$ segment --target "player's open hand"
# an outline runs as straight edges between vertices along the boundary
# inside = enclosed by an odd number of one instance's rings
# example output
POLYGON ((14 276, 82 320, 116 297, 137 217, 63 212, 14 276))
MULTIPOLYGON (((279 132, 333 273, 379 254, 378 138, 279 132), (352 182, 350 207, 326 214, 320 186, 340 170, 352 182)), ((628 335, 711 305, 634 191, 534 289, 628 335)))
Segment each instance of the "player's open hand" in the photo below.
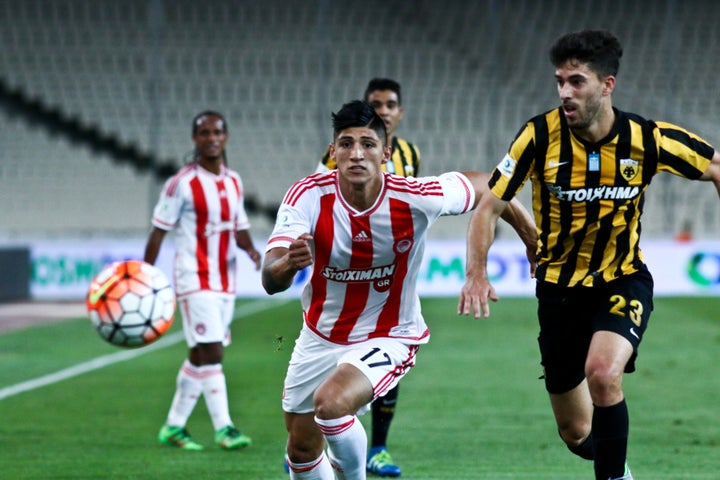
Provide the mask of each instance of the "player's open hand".
POLYGON ((465 283, 461 291, 458 306, 458 314, 468 316, 472 313, 475 318, 485 317, 486 318, 490 316, 489 301, 497 302, 499 298, 495 293, 494 289, 487 279, 482 280, 467 278, 465 283))

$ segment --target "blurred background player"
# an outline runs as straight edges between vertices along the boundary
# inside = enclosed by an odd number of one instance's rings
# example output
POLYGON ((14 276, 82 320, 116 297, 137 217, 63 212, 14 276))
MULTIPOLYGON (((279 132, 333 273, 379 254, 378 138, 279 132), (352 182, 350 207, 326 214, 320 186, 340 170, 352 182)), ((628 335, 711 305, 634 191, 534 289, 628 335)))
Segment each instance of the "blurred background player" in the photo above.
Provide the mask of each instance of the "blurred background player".
POLYGON ((241 434, 230 419, 225 377, 222 366, 224 347, 230 344, 230 325, 234 314, 236 274, 235 244, 247 253, 258 270, 262 256, 254 247, 248 231, 250 225, 244 208, 243 185, 240 175, 226 166, 225 147, 228 138, 227 123, 221 114, 206 110, 195 117, 192 124, 192 139, 195 145, 193 161, 185 166, 165 183, 152 217, 153 227, 146 245, 144 260, 152 264, 156 259, 166 233, 172 230, 176 232, 175 286, 189 353, 178 373, 174 397, 165 423, 158 434, 158 442, 188 450, 202 450, 203 446, 193 440, 186 429, 186 423, 200 396, 204 397, 215 433, 214 442, 221 448, 230 450, 246 447, 252 443, 250 437, 241 434))
MULTIPOLYGON (((333 480, 335 469, 344 480, 365 480, 367 436, 357 416, 370 402, 385 395, 413 366, 419 346, 428 342, 431 334, 422 316, 416 285, 428 229, 441 215, 459 215, 472 209, 487 191, 489 175, 476 172, 449 172, 436 177, 406 178, 382 172, 381 165, 389 160, 391 154, 383 121, 368 102, 356 101, 345 104, 333 117, 333 142, 329 152, 337 159, 337 170, 308 176, 292 185, 285 196, 267 247, 262 273, 263 286, 270 295, 289 289, 297 272, 314 264, 310 280, 302 293, 303 329, 295 344, 284 383, 282 403, 288 432, 287 455, 291 480, 333 480)), ((502 214, 534 252, 535 248, 535 227, 529 213, 515 200, 502 214)))
MULTIPOLYGON (((402 103, 401 85, 396 81, 386 78, 375 78, 369 81, 364 94, 364 100, 372 105, 385 124, 388 136, 388 141, 392 149, 391 160, 382 166, 383 171, 406 177, 417 176, 421 161, 420 151, 417 146, 394 135, 404 115, 404 110, 402 103)), ((335 169, 337 164, 327 149, 315 171, 322 172, 335 169)))
MULTIPOLYGON (((404 115, 400 83, 394 80, 386 78, 375 78, 369 81, 364 94, 364 100, 371 104, 384 122, 392 151, 390 161, 382 165, 383 171, 406 177, 413 177, 418 175, 421 158, 420 152, 417 146, 394 135, 404 115)), ((402 474, 400 467, 396 465, 387 450, 387 437, 396 410, 399 388, 399 384, 383 397, 377 399, 372 405, 372 429, 370 447, 367 460, 367 471, 381 477, 398 477, 402 474)), ((315 171, 325 172, 336 168, 337 164, 327 149, 315 171)))

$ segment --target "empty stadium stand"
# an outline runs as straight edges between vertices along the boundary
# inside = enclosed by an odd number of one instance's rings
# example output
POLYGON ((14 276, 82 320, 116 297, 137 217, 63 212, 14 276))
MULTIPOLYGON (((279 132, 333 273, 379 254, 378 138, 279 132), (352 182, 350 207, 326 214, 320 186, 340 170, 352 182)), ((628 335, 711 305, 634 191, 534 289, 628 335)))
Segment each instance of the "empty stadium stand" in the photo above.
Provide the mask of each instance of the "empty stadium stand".
MULTIPOLYGON (((277 205, 290 183, 312 171, 330 138, 330 113, 346 101, 360 96, 368 79, 387 75, 403 83, 406 113, 400 134, 419 144, 423 154, 422 175, 453 169, 491 169, 525 119, 558 104, 546 49, 559 34, 583 28, 608 28, 618 35, 626 48, 614 101, 618 108, 681 124, 720 146, 717 124, 720 102, 715 81, 716 59, 720 57, 720 37, 715 24, 720 15, 720 3, 695 0, 584 2, 580 1, 342 0, 215 0, 204 2, 185 0, 0 0, 0 80, 38 100, 141 149, 181 166, 191 152, 190 119, 202 109, 217 109, 226 115, 230 128, 229 163, 242 174, 248 195, 261 205, 277 205)), ((49 132, 0 108, 0 237, 77 234, 130 235, 147 232, 150 212, 159 187, 152 176, 49 132)), ((698 237, 720 234, 720 210, 714 188, 661 177, 649 189, 644 228, 647 236, 673 236, 689 218, 698 237)), ((463 236, 464 220, 443 232, 463 236)), ((257 216, 253 222, 269 230, 269 219, 257 216)))

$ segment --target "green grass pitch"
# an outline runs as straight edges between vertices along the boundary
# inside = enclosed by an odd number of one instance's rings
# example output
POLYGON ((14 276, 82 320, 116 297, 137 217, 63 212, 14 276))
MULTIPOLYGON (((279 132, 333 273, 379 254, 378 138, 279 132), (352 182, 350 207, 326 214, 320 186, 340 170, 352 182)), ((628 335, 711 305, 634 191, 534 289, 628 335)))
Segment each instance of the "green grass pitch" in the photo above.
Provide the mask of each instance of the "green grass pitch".
MULTIPOLYGON (((177 371, 186 351, 184 341, 129 359, 0 399, 0 479, 245 479, 258 480, 287 478, 282 469, 285 435, 280 403, 284 370, 302 321, 298 300, 239 300, 232 345, 226 352, 224 363, 232 414, 239 428, 254 438, 254 445, 245 451, 227 452, 212 447, 212 430, 202 399, 187 426, 195 439, 209 448, 201 452, 186 452, 158 445, 155 437, 169 407, 177 371)), ((493 306, 490 320, 456 316, 456 299, 423 299, 423 312, 433 333, 430 343, 419 350, 417 365, 402 382, 398 408, 388 444, 395 459, 403 467, 403 479, 472 479, 573 480, 593 478, 592 465, 570 454, 558 438, 540 375, 534 298, 504 298, 493 306)), ((637 480, 717 479, 720 468, 720 300, 716 298, 659 298, 641 349, 636 372, 624 378, 631 419, 629 462, 637 480)), ((84 318, 0 334, 0 392, 19 384, 123 351, 102 341, 84 318)), ((178 319, 168 336, 181 331, 178 319)))

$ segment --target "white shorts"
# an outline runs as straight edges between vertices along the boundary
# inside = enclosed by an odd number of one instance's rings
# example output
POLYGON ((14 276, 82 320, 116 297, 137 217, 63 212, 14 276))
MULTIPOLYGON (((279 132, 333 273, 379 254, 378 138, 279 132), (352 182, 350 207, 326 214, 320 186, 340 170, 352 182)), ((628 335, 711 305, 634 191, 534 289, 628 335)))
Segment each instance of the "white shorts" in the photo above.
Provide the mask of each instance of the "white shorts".
POLYGON ((283 411, 293 413, 308 413, 314 411, 313 396, 316 390, 340 363, 347 363, 356 367, 366 376, 373 386, 373 399, 384 395, 396 385, 400 380, 415 364, 415 358, 419 345, 402 343, 399 339, 385 338, 377 338, 354 344, 342 345, 332 343, 318 337, 307 329, 303 328, 293 350, 285 379, 282 403, 283 411))
POLYGON ((228 346, 231 340, 230 335, 230 326, 233 318, 235 302, 234 296, 224 293, 202 291, 184 296, 177 301, 183 318, 183 329, 187 344, 191 348, 200 343, 211 343, 222 342, 223 346, 228 346))

